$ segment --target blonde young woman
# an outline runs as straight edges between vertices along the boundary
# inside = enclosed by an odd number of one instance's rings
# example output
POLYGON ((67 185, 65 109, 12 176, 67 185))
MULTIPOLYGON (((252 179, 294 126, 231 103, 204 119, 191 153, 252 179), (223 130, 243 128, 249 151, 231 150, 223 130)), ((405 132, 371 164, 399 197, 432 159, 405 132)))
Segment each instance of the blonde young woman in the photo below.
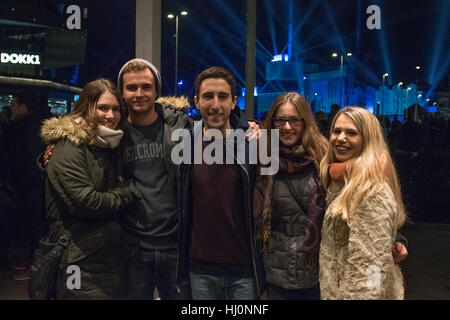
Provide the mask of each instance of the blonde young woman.
POLYGON ((264 122, 264 129, 278 129, 280 146, 279 152, 280 168, 277 174, 273 176, 258 176, 254 200, 255 216, 259 237, 264 241, 264 265, 268 287, 267 293, 269 299, 300 300, 319 299, 318 268, 318 258, 320 239, 320 232, 325 210, 325 191, 322 186, 319 176, 319 164, 327 149, 327 140, 320 132, 315 121, 310 107, 306 99, 297 93, 291 92, 280 95, 274 102, 264 122))
POLYGON ((329 147, 326 155, 320 165, 321 178, 327 191, 327 208, 323 225, 319 264, 320 268, 319 274, 321 299, 404 299, 403 279, 399 267, 394 261, 392 251, 397 231, 405 222, 406 216, 396 171, 383 135, 381 127, 376 117, 361 107, 346 107, 337 113, 331 124, 329 147))

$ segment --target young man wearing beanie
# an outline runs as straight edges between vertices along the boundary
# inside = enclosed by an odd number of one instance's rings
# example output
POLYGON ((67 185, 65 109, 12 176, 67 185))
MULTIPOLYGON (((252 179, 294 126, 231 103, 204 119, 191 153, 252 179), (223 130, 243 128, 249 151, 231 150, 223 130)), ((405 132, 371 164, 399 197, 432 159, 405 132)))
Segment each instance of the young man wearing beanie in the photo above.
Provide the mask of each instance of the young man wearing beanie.
MULTIPOLYGON (((177 238, 178 226, 177 187, 176 182, 177 166, 170 160, 171 152, 176 143, 171 141, 172 132, 177 129, 192 129, 193 120, 173 106, 156 102, 161 93, 161 76, 154 65, 143 59, 134 59, 127 62, 121 69, 118 76, 118 87, 128 107, 128 118, 125 135, 122 141, 122 166, 124 178, 134 179, 139 190, 144 194, 144 199, 127 209, 121 217, 126 254, 126 278, 127 298, 132 299, 152 299, 155 286, 158 291, 161 299, 191 299, 191 292, 188 277, 179 277, 177 273, 179 254, 177 238)), ((259 135, 259 126, 254 122, 248 122, 249 127, 255 130, 246 139, 253 139, 259 135)))
POLYGON ((128 299, 153 299, 155 286, 161 299, 190 299, 190 289, 187 280, 177 285, 177 277, 178 245, 177 241, 178 223, 176 197, 176 166, 170 159, 171 151, 175 144, 170 138, 173 130, 181 128, 191 129, 193 121, 181 111, 172 106, 155 102, 161 93, 161 77, 155 66, 144 59, 134 59, 127 62, 120 71, 118 77, 118 86, 128 107, 128 118, 126 124, 126 133, 122 142, 122 174, 125 179, 133 179, 144 196, 142 200, 127 209, 121 216, 121 220, 126 257, 126 293, 128 299))

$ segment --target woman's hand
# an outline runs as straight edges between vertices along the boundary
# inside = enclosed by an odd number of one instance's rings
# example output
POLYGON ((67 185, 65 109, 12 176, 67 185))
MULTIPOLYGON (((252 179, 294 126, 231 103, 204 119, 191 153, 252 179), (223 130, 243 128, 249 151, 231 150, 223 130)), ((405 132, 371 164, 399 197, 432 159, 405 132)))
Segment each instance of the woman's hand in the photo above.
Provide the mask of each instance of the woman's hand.
POLYGON ((44 156, 44 165, 47 166, 51 158, 53 149, 55 148, 55 144, 50 144, 52 145, 47 146, 44 156))

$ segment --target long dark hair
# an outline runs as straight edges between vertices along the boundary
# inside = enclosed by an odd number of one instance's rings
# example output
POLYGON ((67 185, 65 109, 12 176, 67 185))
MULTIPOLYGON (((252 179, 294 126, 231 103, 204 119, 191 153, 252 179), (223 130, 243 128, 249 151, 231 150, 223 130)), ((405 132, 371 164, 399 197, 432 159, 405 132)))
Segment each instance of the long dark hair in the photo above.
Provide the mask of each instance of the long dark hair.
POLYGON ((69 114, 74 118, 82 118, 91 129, 97 130, 98 126, 98 120, 96 114, 97 103, 101 95, 107 91, 115 96, 120 106, 121 118, 117 129, 123 129, 126 118, 126 111, 120 94, 117 88, 110 80, 101 78, 90 82, 86 84, 76 104, 74 110, 69 114))

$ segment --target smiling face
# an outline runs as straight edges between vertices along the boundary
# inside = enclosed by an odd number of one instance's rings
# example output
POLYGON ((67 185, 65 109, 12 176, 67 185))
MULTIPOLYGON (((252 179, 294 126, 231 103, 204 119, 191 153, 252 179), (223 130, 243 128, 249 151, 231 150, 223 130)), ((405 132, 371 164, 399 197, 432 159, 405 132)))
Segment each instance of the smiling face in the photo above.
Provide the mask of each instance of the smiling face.
POLYGON ((280 106, 272 120, 274 128, 279 129, 279 138, 281 143, 286 146, 289 147, 300 144, 304 129, 304 123, 303 119, 293 104, 288 102, 280 106))
POLYGON ((99 123, 108 128, 114 130, 117 128, 121 119, 120 105, 116 97, 109 91, 105 91, 100 97, 97 103, 96 108, 96 115, 99 123))
POLYGON ((123 75, 123 97, 127 104, 130 114, 150 114, 155 112, 154 107, 155 100, 157 96, 154 77, 151 71, 148 68, 144 70, 128 72, 123 75))
POLYGON ((335 157, 338 162, 343 162, 357 157, 361 154, 363 147, 363 141, 362 136, 355 124, 353 120, 345 114, 341 114, 336 120, 332 132, 331 131, 330 143, 335 157))
POLYGON ((230 128, 229 117, 231 112, 235 107, 238 98, 232 96, 230 86, 227 81, 221 78, 207 78, 201 82, 198 96, 195 96, 194 99, 196 106, 199 109, 205 125, 205 130, 212 128, 219 129, 225 136, 225 130, 230 128))

